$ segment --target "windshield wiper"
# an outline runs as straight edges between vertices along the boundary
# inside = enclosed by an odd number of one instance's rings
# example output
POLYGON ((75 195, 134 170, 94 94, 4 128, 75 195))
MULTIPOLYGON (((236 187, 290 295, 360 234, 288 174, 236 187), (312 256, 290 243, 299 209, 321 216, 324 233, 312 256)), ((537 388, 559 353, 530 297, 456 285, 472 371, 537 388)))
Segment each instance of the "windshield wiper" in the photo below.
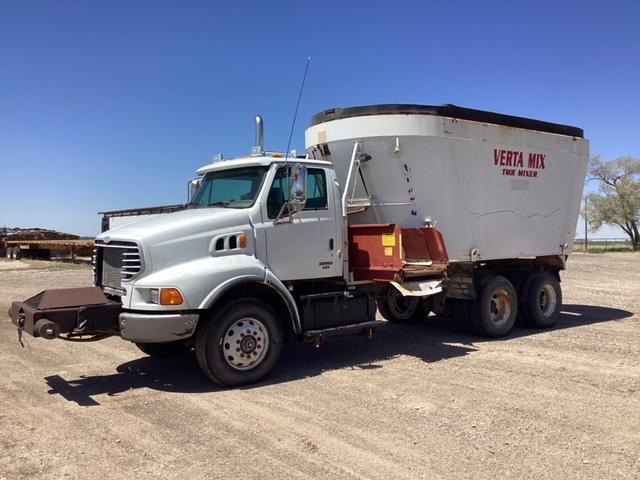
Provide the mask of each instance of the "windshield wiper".
POLYGON ((230 204, 229 203, 220 201, 218 201, 208 205, 211 206, 219 206, 226 207, 230 204))

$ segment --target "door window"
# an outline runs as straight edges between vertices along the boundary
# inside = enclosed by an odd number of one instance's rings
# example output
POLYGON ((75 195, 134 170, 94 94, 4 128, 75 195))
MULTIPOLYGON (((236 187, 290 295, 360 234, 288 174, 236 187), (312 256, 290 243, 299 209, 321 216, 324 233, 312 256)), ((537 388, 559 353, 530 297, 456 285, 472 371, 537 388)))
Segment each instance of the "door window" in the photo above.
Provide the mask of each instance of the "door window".
MULTIPOLYGON (((327 198, 326 177, 323 169, 307 168, 307 200, 303 211, 327 209, 327 198)), ((277 172, 267 198, 267 210, 269 219, 275 219, 288 196, 290 181, 288 173, 291 167, 280 167, 277 172)))

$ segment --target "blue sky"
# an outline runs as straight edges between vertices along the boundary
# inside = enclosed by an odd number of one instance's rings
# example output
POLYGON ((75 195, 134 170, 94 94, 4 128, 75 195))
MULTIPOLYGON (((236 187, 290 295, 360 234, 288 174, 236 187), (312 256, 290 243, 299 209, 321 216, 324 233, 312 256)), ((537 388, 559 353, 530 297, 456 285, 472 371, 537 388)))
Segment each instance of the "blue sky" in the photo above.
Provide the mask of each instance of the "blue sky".
POLYGON ((378 103, 449 103, 581 126, 591 142, 591 152, 609 158, 625 155, 640 156, 640 1, 430 2, 426 1, 362 2, 269 2, 63 1, 33 2, 0 0, 0 225, 47 227, 91 236, 99 231, 98 211, 185 202, 187 180, 219 151, 229 155, 247 154, 253 142, 252 116, 260 112, 265 118, 266 148, 280 150, 285 148, 305 59, 313 57, 292 147, 304 150, 304 130, 313 114, 328 107, 378 103))

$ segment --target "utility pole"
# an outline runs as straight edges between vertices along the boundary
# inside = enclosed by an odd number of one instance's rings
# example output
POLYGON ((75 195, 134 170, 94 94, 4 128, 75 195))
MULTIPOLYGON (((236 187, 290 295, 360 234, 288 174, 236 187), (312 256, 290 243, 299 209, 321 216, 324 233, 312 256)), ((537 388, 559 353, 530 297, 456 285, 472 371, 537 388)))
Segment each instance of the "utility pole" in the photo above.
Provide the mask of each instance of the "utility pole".
POLYGON ((587 252, 588 232, 587 210, 588 201, 588 197, 585 196, 584 205, 584 249, 585 253, 587 252))

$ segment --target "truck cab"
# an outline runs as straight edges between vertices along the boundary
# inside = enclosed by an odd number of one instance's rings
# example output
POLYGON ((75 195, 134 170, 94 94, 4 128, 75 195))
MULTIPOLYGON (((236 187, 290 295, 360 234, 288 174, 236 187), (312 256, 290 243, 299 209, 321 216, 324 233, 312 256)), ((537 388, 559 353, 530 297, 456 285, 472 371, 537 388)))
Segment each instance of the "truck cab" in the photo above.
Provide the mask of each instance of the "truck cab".
POLYGON ((278 155, 243 158, 218 162, 199 168, 202 183, 185 210, 150 218, 109 230, 97 237, 96 284, 110 294, 120 297, 124 308, 137 311, 180 310, 196 310, 207 308, 215 298, 210 288, 247 275, 263 279, 265 275, 277 277, 278 283, 316 279, 326 279, 342 276, 342 257, 343 230, 340 220, 340 196, 334 169, 329 162, 305 159, 287 159, 278 155), (293 210, 290 193, 297 174, 306 176, 306 190, 304 204, 293 210), (176 288, 183 300, 182 304, 162 305, 159 291, 163 288, 176 288), (105 275, 110 269, 121 269, 121 276, 105 275))
POLYGON ((341 192, 332 163, 308 158, 288 157, 254 148, 254 155, 228 160, 220 159, 199 169, 198 187, 184 210, 156 216, 108 230, 96 237, 95 284, 110 300, 121 304, 117 332, 124 339, 134 342, 145 352, 154 355, 172 354, 195 342, 196 354, 203 371, 214 381, 223 385, 237 385, 258 379, 270 370, 278 356, 284 337, 317 342, 328 335, 370 331, 384 322, 375 320, 375 301, 371 294, 348 287, 344 279, 345 224, 342 214, 341 192))

